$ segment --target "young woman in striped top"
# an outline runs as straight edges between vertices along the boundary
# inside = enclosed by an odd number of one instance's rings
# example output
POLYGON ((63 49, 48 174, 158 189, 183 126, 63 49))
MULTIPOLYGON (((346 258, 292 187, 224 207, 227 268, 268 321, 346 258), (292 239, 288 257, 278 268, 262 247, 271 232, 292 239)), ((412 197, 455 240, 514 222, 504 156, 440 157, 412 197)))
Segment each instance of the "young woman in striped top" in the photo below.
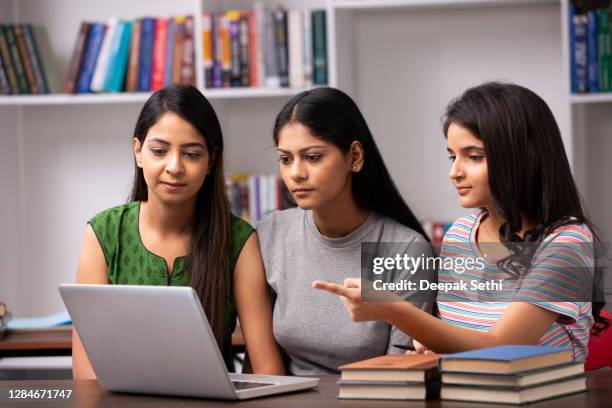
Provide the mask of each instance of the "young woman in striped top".
MULTIPOLYGON (((608 322, 598 315, 602 304, 590 303, 593 262, 593 236, 590 225, 584 215, 556 121, 546 103, 532 91, 516 85, 497 83, 487 83, 468 90, 448 106, 444 121, 444 130, 451 162, 450 178, 458 193, 461 207, 478 209, 473 213, 456 221, 444 237, 440 258, 469 257, 484 259, 484 269, 467 272, 464 278, 484 280, 493 277, 511 288, 513 295, 489 296, 492 292, 454 291, 438 294, 439 320, 405 302, 361 302, 360 281, 348 280, 343 285, 315 280, 313 286, 341 296, 354 321, 383 320, 401 329, 416 340, 417 351, 430 349, 441 354, 506 344, 535 344, 573 348, 575 360, 585 360, 590 330, 594 323, 606 326, 608 322)), ((458 271, 439 270, 439 283, 457 281, 458 271)))

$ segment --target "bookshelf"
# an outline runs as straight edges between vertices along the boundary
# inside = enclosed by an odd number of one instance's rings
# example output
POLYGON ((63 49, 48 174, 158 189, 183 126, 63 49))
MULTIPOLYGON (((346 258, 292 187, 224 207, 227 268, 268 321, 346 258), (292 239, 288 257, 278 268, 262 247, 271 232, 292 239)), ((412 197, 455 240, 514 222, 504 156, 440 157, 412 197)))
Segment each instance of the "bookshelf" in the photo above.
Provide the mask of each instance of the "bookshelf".
MULTIPOLYGON (((84 104, 93 105, 137 103, 144 103, 152 94, 152 92, 140 92, 136 93, 83 94, 75 94, 20 95, 0 96, 0 106, 25 106, 80 105, 84 104)), ((203 94, 210 100, 241 98, 255 98, 288 97, 292 96, 307 88, 279 88, 275 89, 257 88, 243 88, 233 89, 229 88, 227 89, 202 89, 203 94)))
POLYGON ((575 105, 585 104, 604 103, 608 103, 612 102, 612 93, 602 93, 598 94, 593 94, 575 95, 571 95, 570 98, 571 103, 575 105))
POLYGON ((337 9, 349 9, 354 10, 361 9, 365 10, 380 9, 393 9, 424 8, 431 9, 448 7, 461 8, 471 7, 494 6, 516 5, 540 3, 555 3, 559 0, 336 0, 333 6, 337 9))
MULTIPOLYGON (((548 102, 558 120, 575 174, 592 220, 606 231, 612 230, 612 219, 606 206, 612 199, 612 187, 606 177, 612 170, 605 153, 612 152, 611 120, 612 94, 572 95, 569 91, 567 0, 289 0, 280 2, 288 8, 323 8, 327 13, 328 84, 342 88, 355 98, 366 118, 400 190, 420 218, 447 221, 463 215, 447 177, 448 165, 439 119, 447 102, 466 88, 486 80, 510 80, 532 88, 548 102)), ((59 282, 72 281, 85 221, 99 210, 125 202, 132 174, 130 139, 138 111, 150 93, 117 94, 0 96, 0 136, 4 145, 0 152, 0 182, 3 186, 0 241, 0 293, 19 315, 51 313, 62 307, 58 294, 52 290, 59 282)), ((63 79, 81 20, 105 20, 114 16, 128 19, 146 16, 195 15, 196 35, 202 27, 201 16, 203 10, 252 9, 252 0, 177 0, 170 2, 159 0, 108 0, 104 2, 73 0, 0 0, 0 20, 44 25, 48 31, 60 83, 63 79)), ((226 146, 225 164, 227 172, 275 173, 277 166, 271 135, 274 116, 289 98, 303 89, 232 88, 207 90, 204 85, 201 37, 196 36, 196 83, 212 103, 221 120, 226 146)), ((264 5, 272 8, 280 1, 265 0, 264 5)))

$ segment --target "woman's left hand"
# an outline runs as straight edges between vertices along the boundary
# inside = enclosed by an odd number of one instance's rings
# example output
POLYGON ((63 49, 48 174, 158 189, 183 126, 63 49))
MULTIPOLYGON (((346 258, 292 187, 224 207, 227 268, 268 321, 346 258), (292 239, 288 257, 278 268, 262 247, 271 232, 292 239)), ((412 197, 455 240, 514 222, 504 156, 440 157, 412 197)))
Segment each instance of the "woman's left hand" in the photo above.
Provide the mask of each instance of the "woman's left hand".
POLYGON ((388 311, 388 305, 381 301, 367 302, 361 300, 361 280, 353 278, 346 278, 343 285, 336 284, 330 282, 317 280, 312 283, 313 288, 324 290, 337 295, 341 297, 345 307, 351 315, 352 320, 356 322, 378 320, 386 320, 386 315, 388 311))

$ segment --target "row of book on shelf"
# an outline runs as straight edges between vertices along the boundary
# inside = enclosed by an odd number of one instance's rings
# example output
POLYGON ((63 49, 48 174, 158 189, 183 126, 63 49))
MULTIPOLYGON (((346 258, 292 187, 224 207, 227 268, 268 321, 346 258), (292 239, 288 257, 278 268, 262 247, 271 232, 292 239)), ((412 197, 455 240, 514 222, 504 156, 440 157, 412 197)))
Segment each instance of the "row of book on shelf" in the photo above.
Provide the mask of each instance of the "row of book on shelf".
POLYGON ((235 174, 226 176, 226 189, 230 205, 230 209, 233 214, 253 223, 261 220, 264 215, 273 210, 281 210, 294 206, 291 196, 284 184, 278 175, 271 175, 243 173, 245 174, 235 174))
POLYGON ((601 8, 587 9, 581 6, 582 2, 570 2, 569 18, 570 36, 569 40, 571 61, 571 89, 573 93, 587 93, 612 92, 612 47, 611 16, 610 1, 601 8))
POLYGON ((202 17, 203 33, 203 51, 205 74, 205 87, 210 88, 235 87, 300 87, 327 84, 327 72, 326 19, 325 10, 288 10, 282 7, 267 10, 261 2, 256 2, 253 10, 244 11, 232 10, 225 12, 204 12, 202 17))
POLYGON ((48 79, 48 74, 45 68, 44 61, 48 61, 49 51, 48 41, 43 29, 26 23, 27 24, 0 24, 0 94, 4 95, 15 94, 43 94, 50 93, 51 89, 48 79))
POLYGON ((82 22, 74 46, 64 87, 65 93, 116 92, 140 92, 155 91, 173 83, 188 84, 195 85, 194 38, 194 16, 177 16, 168 18, 159 18, 147 17, 130 21, 113 18, 105 22, 82 22))
POLYGON ((574 361, 572 350, 554 347, 523 345, 507 345, 444 355, 422 354, 385 355, 341 366, 341 378, 338 382, 340 399, 420 400, 435 399, 490 403, 523 404, 580 392, 586 390, 586 379, 583 361, 574 361))

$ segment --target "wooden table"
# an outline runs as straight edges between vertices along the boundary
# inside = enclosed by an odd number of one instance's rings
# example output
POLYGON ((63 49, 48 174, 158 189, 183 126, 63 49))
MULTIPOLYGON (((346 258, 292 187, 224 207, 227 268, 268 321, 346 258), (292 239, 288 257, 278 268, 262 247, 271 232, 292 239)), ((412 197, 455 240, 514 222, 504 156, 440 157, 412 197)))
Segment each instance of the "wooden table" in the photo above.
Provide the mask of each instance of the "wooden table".
MULTIPOLYGON (((72 352, 72 326, 67 326, 58 328, 39 330, 11 330, 7 331, 0 341, 0 358, 5 357, 22 357, 45 356, 70 356, 72 352)), ((238 330, 232 334, 232 342, 235 352, 244 352, 244 340, 241 332, 238 330)))
POLYGON ((72 326, 65 326, 67 327, 41 330, 9 330, 0 341, 0 358, 5 357, 55 356, 70 356, 72 344, 72 326))
MULTIPOLYGON (((337 376, 322 376, 318 389, 238 402, 187 398, 175 398, 155 396, 107 393, 100 389, 96 381, 45 380, 25 381, 0 381, 0 406, 25 406, 26 401, 8 400, 8 391, 12 389, 60 389, 73 390, 70 400, 29 400, 31 406, 42 407, 141 407, 145 408, 168 407, 200 407, 237 406, 241 408, 283 408, 287 407, 296 408, 352 407, 359 408, 379 407, 383 408, 400 407, 436 407, 457 408, 478 407, 487 408, 493 404, 477 404, 435 400, 427 401, 378 401, 338 400, 337 376)), ((549 400, 529 405, 529 408, 598 407, 610 407, 612 400, 612 371, 598 371, 589 373, 587 383, 589 391, 564 397, 549 400)), ((497 405, 502 408, 510 405, 497 405)))

